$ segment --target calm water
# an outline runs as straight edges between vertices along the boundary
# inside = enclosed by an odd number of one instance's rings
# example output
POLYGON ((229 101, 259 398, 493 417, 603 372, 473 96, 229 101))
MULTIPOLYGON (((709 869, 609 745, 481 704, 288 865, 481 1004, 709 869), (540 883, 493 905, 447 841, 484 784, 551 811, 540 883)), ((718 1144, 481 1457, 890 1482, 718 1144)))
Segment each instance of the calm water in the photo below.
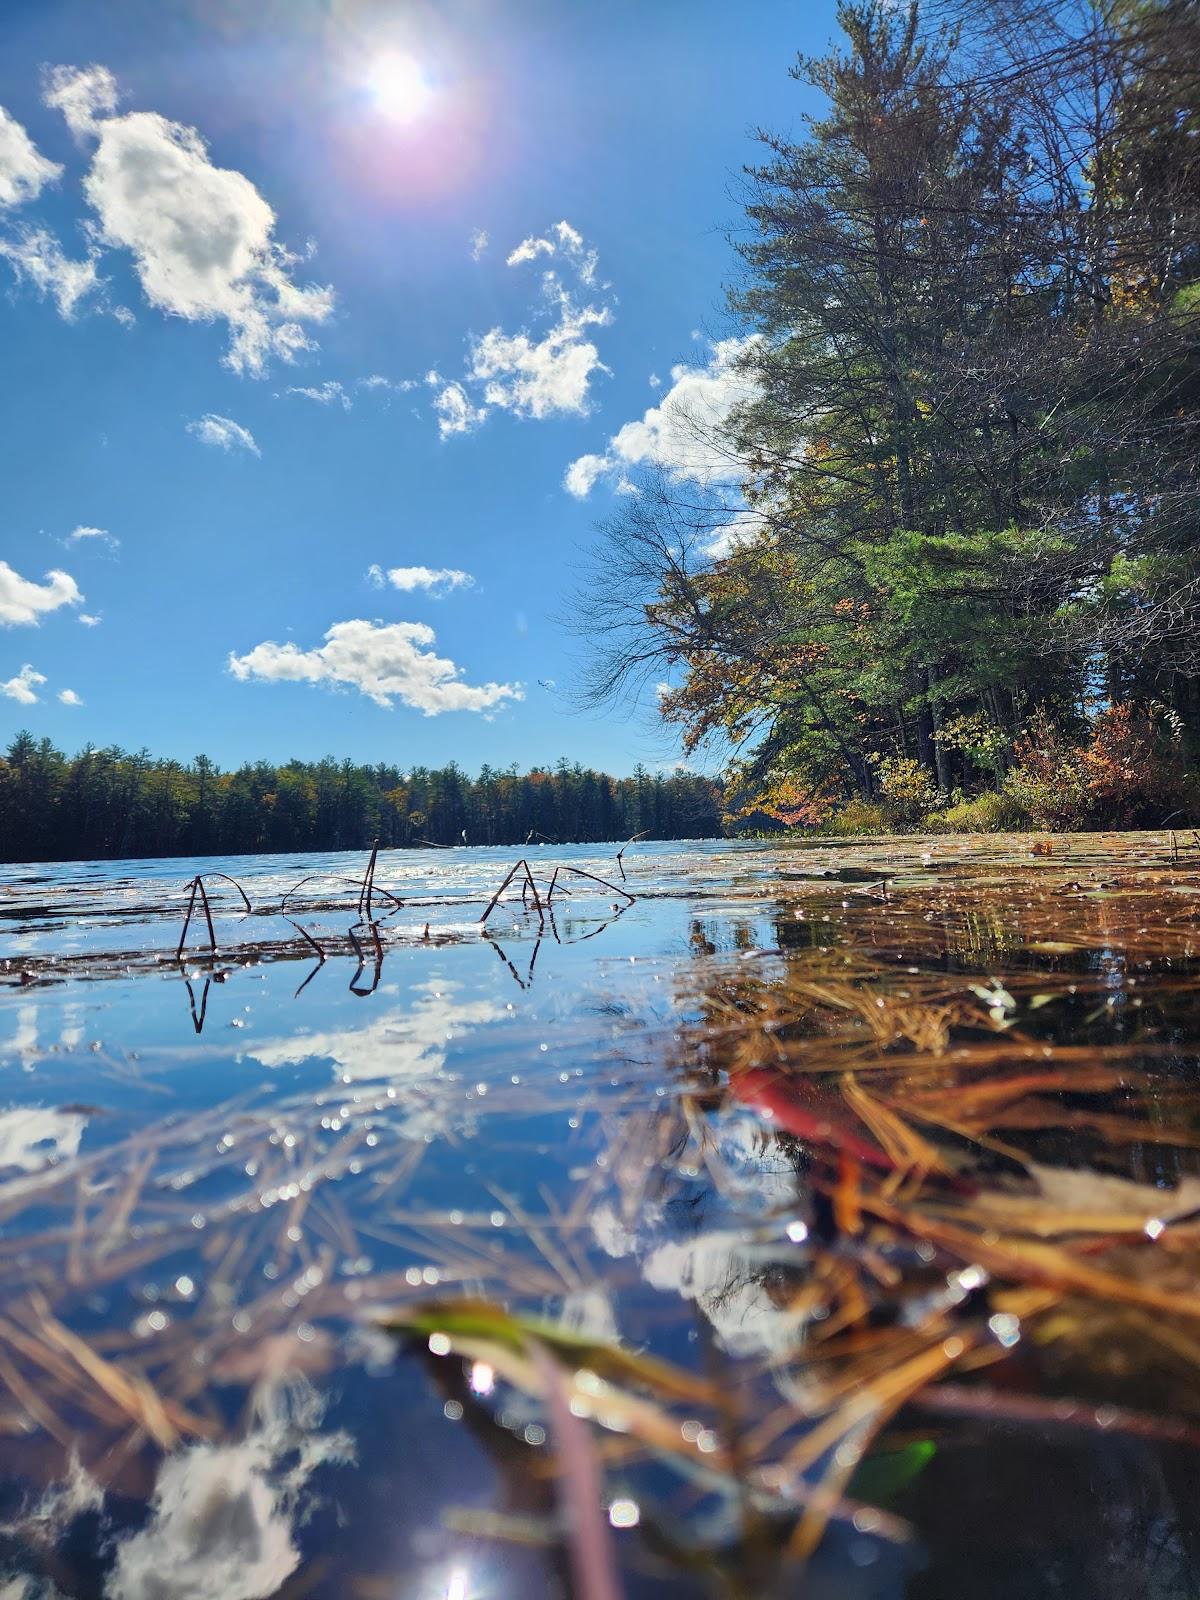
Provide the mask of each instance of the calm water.
POLYGON ((383 1329, 431 1302, 469 1294, 594 1342, 663 1357, 695 1384, 639 1388, 641 1412, 599 1398, 582 1425, 595 1450, 626 1594, 1163 1598, 1200 1594, 1200 1284, 1196 1283, 1199 850, 1149 835, 1073 841, 1040 858, 1026 841, 936 840, 776 849, 728 843, 630 846, 621 868, 609 847, 544 847, 530 857, 540 899, 556 865, 575 867, 545 910, 513 886, 482 928, 479 918, 518 853, 501 848, 389 853, 379 859, 374 929, 355 922, 363 855, 55 865, 0 870, 0 1596, 244 1600, 280 1594, 478 1600, 572 1592, 548 1404, 500 1360, 383 1329), (198 912, 176 963, 188 879, 199 868, 210 886, 217 956, 198 912), (816 1484, 828 1490, 813 1555, 796 1530, 816 1484))

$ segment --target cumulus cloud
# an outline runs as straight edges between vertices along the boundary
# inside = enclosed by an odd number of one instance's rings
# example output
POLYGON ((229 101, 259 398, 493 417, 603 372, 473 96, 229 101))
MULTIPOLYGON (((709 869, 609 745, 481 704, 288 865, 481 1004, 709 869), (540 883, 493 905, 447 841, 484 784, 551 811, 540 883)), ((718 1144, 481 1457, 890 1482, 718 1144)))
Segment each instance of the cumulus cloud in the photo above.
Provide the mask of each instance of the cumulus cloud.
POLYGON ((431 716, 454 710, 489 712, 509 700, 524 698, 522 685, 491 683, 475 686, 462 681, 460 668, 452 661, 432 653, 437 635, 425 624, 404 622, 385 624, 356 619, 335 624, 326 632, 324 645, 305 651, 290 643, 263 642, 242 656, 230 653, 228 670, 239 680, 290 681, 353 687, 382 707, 390 708, 395 700, 431 716))
POLYGON ((333 293, 328 287, 298 284, 293 275, 299 261, 274 238, 276 215, 245 174, 215 165, 199 132, 150 111, 117 114, 117 84, 107 68, 59 66, 48 74, 45 101, 60 110, 78 137, 97 141, 83 190, 98 219, 94 232, 99 244, 130 251, 147 300, 163 312, 196 322, 224 321, 231 337, 225 361, 236 372, 261 375, 272 357, 288 361, 313 346, 304 325, 321 323, 332 313, 333 293))
POLYGON ((84 598, 73 578, 65 572, 56 569, 46 573, 42 585, 22 577, 6 562, 0 559, 0 626, 37 624, 41 615, 56 610, 65 605, 79 605, 84 598))
POLYGON ((0 106, 0 209, 15 207, 37 198, 43 188, 57 179, 63 168, 42 155, 33 143, 24 127, 0 106))
POLYGON ((352 407, 351 397, 340 382, 333 380, 327 380, 318 386, 292 386, 287 388, 286 393, 303 397, 323 405, 338 403, 347 411, 352 407))
POLYGON ((45 684, 47 680, 44 675, 36 671, 31 664, 25 663, 15 677, 0 683, 0 693, 21 704, 30 705, 38 702, 37 688, 45 684))
POLYGON ((629 468, 644 465, 660 467, 674 478, 710 483, 737 479, 742 466, 721 435, 734 409, 752 399, 757 391, 752 378, 740 368, 739 361, 749 346, 749 339, 728 339, 713 344, 709 361, 703 366, 678 365, 671 370, 671 385, 657 405, 647 409, 642 418, 625 424, 610 440, 604 455, 587 454, 570 463, 563 480, 568 492, 583 499, 602 476, 621 482, 629 468))
POLYGON ((378 565, 369 569, 369 576, 381 587, 385 579, 393 587, 403 592, 425 590, 435 594, 472 586, 474 582, 472 575, 460 569, 434 569, 419 565, 388 569, 385 574, 378 565))
POLYGON ((87 613, 80 613, 78 619, 81 624, 90 628, 100 625, 102 619, 100 615, 87 613))
POLYGON ((544 256, 549 263, 542 274, 539 299, 532 312, 531 326, 512 333, 497 325, 473 341, 463 381, 446 380, 435 369, 425 379, 438 390, 434 404, 442 438, 476 429, 492 410, 506 410, 520 416, 539 420, 557 414, 586 414, 590 407, 590 387, 593 374, 608 371, 588 330, 611 323, 612 307, 601 298, 584 298, 580 291, 594 289, 598 257, 569 222, 559 221, 546 234, 527 237, 507 256, 507 265, 516 267, 544 256))
POLYGON ((604 326, 612 320, 610 309, 575 305, 566 290, 557 290, 558 314, 553 326, 540 338, 531 338, 526 332, 510 335, 494 327, 474 345, 469 376, 482 384, 485 404, 513 411, 518 415, 539 419, 555 413, 585 414, 588 410, 590 377, 596 370, 607 372, 595 344, 584 333, 589 325, 604 326))
POLYGON ((61 316, 68 321, 73 319, 81 301, 99 287, 97 252, 93 249, 84 259, 73 259, 67 256, 57 238, 44 227, 23 226, 8 236, 0 237, 0 255, 8 261, 18 278, 28 282, 42 297, 53 299, 61 316))
POLYGON ((115 77, 108 68, 94 65, 83 69, 64 66, 55 67, 46 74, 43 99, 48 106, 61 112, 72 132, 81 137, 94 132, 97 118, 115 113, 119 98, 115 77))
POLYGON ((71 707, 81 707, 84 703, 80 696, 73 689, 67 688, 60 691, 58 695, 58 699, 63 705, 71 707))
POLYGON ((261 456, 261 452, 251 432, 231 419, 214 413, 207 413, 203 417, 187 423, 187 431, 204 443, 227 451, 244 450, 256 456, 261 456))

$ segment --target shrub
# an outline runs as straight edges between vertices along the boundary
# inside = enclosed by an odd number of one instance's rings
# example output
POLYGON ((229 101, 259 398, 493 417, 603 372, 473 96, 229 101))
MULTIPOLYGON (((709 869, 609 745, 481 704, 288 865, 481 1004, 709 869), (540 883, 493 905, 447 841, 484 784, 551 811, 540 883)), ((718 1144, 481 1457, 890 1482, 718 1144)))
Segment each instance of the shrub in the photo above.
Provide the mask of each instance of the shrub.
POLYGON ((845 803, 823 826, 821 831, 836 837, 852 837, 862 835, 877 835, 889 832, 891 824, 888 816, 881 805, 856 798, 845 803))
POLYGON ((973 799, 960 801, 953 806, 932 814, 925 819, 925 825, 930 831, 975 833, 1019 831, 1028 827, 1030 817, 1009 791, 986 791, 973 799))
POLYGON ((1068 742, 1044 711, 1038 710, 1016 745, 1017 764, 1005 783, 1005 793, 1039 828, 1066 831, 1087 827, 1092 811, 1089 780, 1080 748, 1068 742))
POLYGON ((1174 751, 1164 745, 1150 719, 1137 715, 1129 704, 1118 704, 1098 717, 1093 727, 1092 740, 1082 757, 1096 821, 1118 826, 1160 822, 1164 815, 1179 807, 1184 793, 1182 767, 1174 751))
POLYGON ((888 757, 879 762, 879 790, 885 814, 891 823, 899 827, 914 826, 938 803, 938 791, 928 771, 912 757, 888 757))
POLYGON ((1006 784, 1006 792, 1040 828, 1064 830, 1099 826, 1122 827, 1157 823, 1184 799, 1184 783, 1180 759, 1150 721, 1127 704, 1117 704, 1098 716, 1092 725, 1090 741, 1086 747, 1071 745, 1043 712, 1038 712, 1016 746, 1017 763, 1006 784))

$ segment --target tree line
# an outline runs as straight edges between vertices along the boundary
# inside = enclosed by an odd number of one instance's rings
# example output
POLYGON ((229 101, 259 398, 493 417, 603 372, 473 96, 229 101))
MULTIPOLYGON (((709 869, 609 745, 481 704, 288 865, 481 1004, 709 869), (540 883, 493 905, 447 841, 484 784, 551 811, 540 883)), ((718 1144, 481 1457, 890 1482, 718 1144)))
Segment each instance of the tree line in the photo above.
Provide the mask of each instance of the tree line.
POLYGON ((605 577, 579 596, 580 623, 599 644, 589 690, 596 701, 670 675, 663 715, 681 726, 687 750, 708 744, 731 755, 732 806, 808 823, 845 808, 892 817, 987 798, 996 819, 1146 822, 1195 808, 1200 715, 1200 13, 1196 0, 945 0, 903 10, 883 1, 841 5, 842 44, 791 71, 822 94, 824 109, 797 138, 762 132, 762 160, 744 173, 745 226, 732 240, 739 268, 728 299, 746 397, 718 430, 694 420, 704 473, 648 472, 603 532, 597 552, 605 577))
POLYGON ((361 849, 377 838, 384 847, 469 844, 517 845, 532 839, 566 843, 624 840, 638 833, 653 839, 714 837, 721 833, 720 790, 712 781, 681 770, 667 776, 637 767, 631 777, 617 778, 561 760, 553 769, 498 770, 485 766, 474 779, 454 763, 437 769, 355 764, 328 758, 317 762, 255 763, 224 772, 203 754, 188 764, 112 748, 87 748, 72 758, 26 732, 18 735, 0 761, 0 860, 22 861, 361 849))

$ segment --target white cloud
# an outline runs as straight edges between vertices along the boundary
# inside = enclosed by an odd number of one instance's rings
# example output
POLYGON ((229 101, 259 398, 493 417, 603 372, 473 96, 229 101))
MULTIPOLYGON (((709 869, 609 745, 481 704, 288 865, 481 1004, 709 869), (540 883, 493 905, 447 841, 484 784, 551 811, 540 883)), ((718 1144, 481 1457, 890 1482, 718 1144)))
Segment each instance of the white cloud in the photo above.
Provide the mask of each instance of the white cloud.
POLYGON ((564 480, 565 486, 571 494, 578 498, 584 498, 588 495, 598 479, 610 470, 610 463, 607 457, 594 454, 585 454, 572 462, 568 467, 564 480))
POLYGON ((489 331, 473 347, 470 378, 483 384, 486 404, 511 410, 518 415, 541 419, 556 412, 584 414, 588 411, 590 377, 595 370, 607 372, 595 344, 583 335, 589 325, 605 326, 612 320, 609 308, 577 307, 565 291, 558 291, 559 317, 548 333, 536 341, 524 333, 509 336, 497 327, 489 331))
MULTIPOLYGON (((392 587, 404 592, 410 592, 423 589, 436 593, 444 593, 454 589, 474 586, 474 577, 461 569, 434 569, 424 566, 410 566, 387 569, 386 578, 392 587)), ((378 567, 373 567, 370 573, 379 573, 381 581, 384 575, 378 567)))
POLYGON ((565 475, 564 485, 575 497, 585 497, 602 475, 622 479, 629 468, 641 465, 659 466, 674 478, 709 483, 734 480, 741 475, 741 464, 720 435, 735 408, 756 396, 754 380, 737 365, 751 341, 732 338, 714 343, 708 363, 702 367, 676 366, 671 371, 672 384, 657 405, 649 408, 640 420, 627 423, 610 439, 605 455, 586 454, 570 464, 565 475))
POLYGON ((45 582, 41 584, 23 578, 6 562, 0 559, 0 626, 36 624, 41 614, 51 612, 65 605, 76 605, 82 602, 83 597, 74 579, 66 572, 56 569, 45 574, 45 582))
POLYGON ((309 1032, 258 1042, 247 1053, 269 1069, 322 1059, 330 1061, 334 1081, 410 1083, 417 1093, 399 1098, 398 1112, 410 1114, 402 1126, 409 1135, 435 1131, 441 1137, 462 1131, 465 1106, 461 1090, 442 1091, 447 1039, 460 1038, 469 1030, 500 1020, 505 1014, 504 1006, 492 1000, 461 1000, 455 985, 443 979, 413 986, 413 997, 405 1005, 376 1017, 364 1027, 309 1032))
POLYGON ((275 1593, 301 1563, 293 1528, 302 1515, 300 1494, 317 1467, 353 1461, 353 1445, 349 1434, 318 1432, 324 1404, 304 1380, 295 1378, 256 1397, 257 1418, 242 1442, 192 1445, 168 1456, 160 1463, 148 1521, 136 1531, 116 1540, 116 1558, 103 1592, 110 1600, 257 1600, 275 1593))
POLYGON ((21 704, 28 705, 37 703, 39 698, 35 690, 47 681, 44 675, 36 671, 31 664, 25 663, 17 675, 5 682, 0 682, 0 693, 21 704))
POLYGON ((419 387, 418 380, 412 379, 393 380, 381 374, 372 374, 365 378, 356 380, 357 386, 372 392, 397 393, 407 393, 419 387))
POLYGON ((43 296, 54 299, 61 316, 68 321, 73 318, 81 300, 98 288, 100 282, 96 266, 97 252, 92 250, 86 259, 71 259, 64 252, 58 239, 44 227, 23 226, 8 237, 0 237, 0 255, 7 259, 19 278, 26 280, 43 296))
POLYGON ((531 236, 522 241, 509 255, 506 259, 507 266, 515 266, 534 259, 541 254, 552 255, 556 250, 553 242, 543 237, 535 237, 531 236))
POLYGON ((242 656, 230 653, 229 671, 239 680, 291 681, 354 687, 381 706, 390 708, 395 699, 430 716, 453 710, 490 711, 508 700, 524 698, 522 685, 491 683, 475 686, 462 682, 459 669, 452 660, 438 657, 428 648, 436 643, 436 633, 425 624, 404 622, 385 624, 356 619, 335 624, 326 632, 324 645, 304 652, 293 643, 263 642, 242 656))
POLYGON ((63 705, 71 707, 81 707, 84 703, 81 698, 74 690, 68 688, 60 691, 58 695, 58 699, 63 705))
POLYGON ((489 244, 489 236, 487 231, 481 228, 475 228, 470 237, 471 255, 472 261, 479 261, 489 244))
POLYGON ((40 154, 23 126, 0 105, 0 209, 18 206, 36 198, 44 187, 58 178, 63 168, 40 154))
POLYGON ((60 111, 72 131, 78 138, 95 132, 97 116, 115 113, 119 98, 116 80, 109 69, 94 65, 84 69, 61 66, 47 72, 43 99, 47 105, 60 111))
POLYGON ((106 68, 57 67, 47 77, 46 103, 61 110, 75 134, 98 141, 83 189, 99 220, 95 232, 100 244, 130 250, 147 300, 161 311, 195 322, 225 321, 231 337, 225 362, 236 371, 260 376, 272 356, 287 361, 313 346, 303 325, 323 322, 333 310, 333 293, 328 287, 299 285, 291 275, 299 260, 274 239, 276 217, 271 207, 244 173, 215 166, 198 131, 151 112, 116 113, 116 82, 106 68))
POLYGON ((516 266, 534 260, 543 255, 568 259, 582 282, 589 285, 593 282, 598 260, 595 250, 586 250, 581 233, 565 220, 560 220, 550 231, 553 237, 531 236, 522 241, 506 258, 507 266, 516 266))
POLYGON ((471 431, 481 423, 487 414, 486 407, 477 407, 472 401, 463 386, 457 382, 449 382, 444 385, 435 397, 434 408, 438 415, 439 434, 442 438, 471 431))
POLYGON ((341 383, 335 380, 327 380, 318 386, 293 386, 287 388, 286 393, 303 397, 323 405, 340 403, 344 409, 349 410, 353 404, 351 398, 341 383))
POLYGON ((0 1173, 15 1170, 30 1173, 40 1170, 52 1161, 66 1160, 78 1155, 81 1139, 89 1119, 84 1113, 35 1107, 8 1110, 0 1113, 0 1173))
POLYGON ((251 432, 231 419, 210 412, 202 417, 187 424, 187 430, 203 443, 229 451, 237 448, 261 457, 261 452, 251 432))
POLYGON ((102 619, 99 614, 80 613, 78 619, 81 624, 90 628, 100 625, 102 619))
POLYGON ((608 325, 612 319, 611 305, 582 299, 578 290, 595 288, 597 255, 567 221, 559 221, 544 235, 526 237, 507 257, 507 265, 516 266, 544 255, 553 262, 541 275, 541 298, 533 317, 542 328, 511 333, 496 325, 474 340, 463 381, 447 380, 434 368, 425 379, 439 390, 434 403, 442 438, 471 431, 482 423, 491 409, 506 410, 523 417, 539 419, 558 414, 586 414, 590 406, 590 384, 594 372, 608 372, 587 330, 608 325))
POLYGON ((67 537, 67 542, 76 544, 95 541, 114 549, 119 547, 120 541, 107 530, 89 525, 78 525, 67 537))
POLYGON ((748 509, 733 510, 728 522, 712 530, 704 541, 703 553, 715 559, 723 558, 740 546, 749 543, 769 527, 769 521, 758 512, 748 509))

